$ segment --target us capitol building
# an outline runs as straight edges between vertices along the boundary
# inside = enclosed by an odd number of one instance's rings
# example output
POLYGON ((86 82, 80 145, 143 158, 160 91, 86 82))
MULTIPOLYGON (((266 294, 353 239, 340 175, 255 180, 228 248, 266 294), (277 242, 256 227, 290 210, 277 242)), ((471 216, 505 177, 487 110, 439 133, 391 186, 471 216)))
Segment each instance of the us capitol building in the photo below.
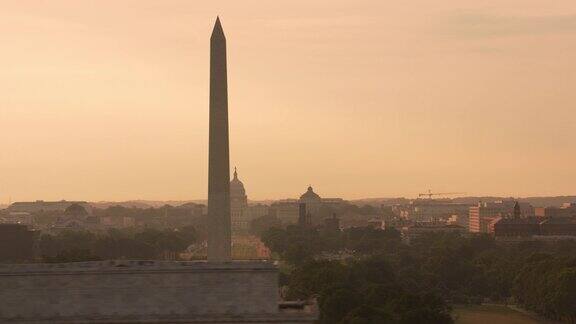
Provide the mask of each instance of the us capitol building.
POLYGON ((255 219, 268 214, 269 207, 263 204, 249 205, 245 188, 243 182, 238 177, 237 169, 235 167, 233 178, 230 182, 230 196, 232 232, 235 234, 245 234, 249 232, 251 221, 255 219))

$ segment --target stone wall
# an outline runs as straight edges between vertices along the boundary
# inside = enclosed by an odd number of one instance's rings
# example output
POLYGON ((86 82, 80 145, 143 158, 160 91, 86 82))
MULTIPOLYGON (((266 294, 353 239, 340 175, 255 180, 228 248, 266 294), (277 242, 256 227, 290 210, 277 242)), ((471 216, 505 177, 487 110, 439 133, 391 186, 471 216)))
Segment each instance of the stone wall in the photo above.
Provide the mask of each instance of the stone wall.
POLYGON ((275 265, 265 262, 240 262, 222 263, 188 262, 132 261, 104 261, 57 264, 0 265, 0 322, 100 322, 105 323, 132 322, 249 323, 303 323, 304 317, 284 316, 278 312, 278 275, 275 265))

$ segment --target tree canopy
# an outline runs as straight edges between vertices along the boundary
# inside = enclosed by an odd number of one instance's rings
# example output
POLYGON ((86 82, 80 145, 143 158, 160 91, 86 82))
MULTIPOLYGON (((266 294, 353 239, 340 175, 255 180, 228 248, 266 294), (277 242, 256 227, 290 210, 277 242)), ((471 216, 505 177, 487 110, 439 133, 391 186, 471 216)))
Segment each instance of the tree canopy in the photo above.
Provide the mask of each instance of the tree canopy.
POLYGON ((547 242, 529 242, 513 245, 498 244, 492 237, 486 235, 474 236, 451 233, 430 233, 412 241, 411 245, 402 244, 399 233, 395 229, 352 228, 341 231, 330 232, 318 229, 290 226, 284 229, 272 228, 262 233, 262 239, 275 255, 289 265, 282 275, 286 297, 301 299, 316 297, 321 311, 321 323, 451 323, 450 304, 475 303, 486 301, 507 303, 512 302, 552 319, 570 321, 576 320, 576 241, 547 242))

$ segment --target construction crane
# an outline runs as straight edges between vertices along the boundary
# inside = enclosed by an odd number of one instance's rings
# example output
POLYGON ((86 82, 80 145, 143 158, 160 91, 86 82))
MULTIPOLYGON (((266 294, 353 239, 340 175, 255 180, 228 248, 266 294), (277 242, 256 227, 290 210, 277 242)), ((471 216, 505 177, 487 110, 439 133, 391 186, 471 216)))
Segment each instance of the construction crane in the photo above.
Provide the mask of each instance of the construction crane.
POLYGON ((427 199, 432 199, 433 196, 450 195, 456 195, 467 194, 464 192, 456 192, 438 193, 432 193, 429 189, 427 193, 420 193, 418 194, 418 198, 424 197, 426 196, 429 198, 427 199))

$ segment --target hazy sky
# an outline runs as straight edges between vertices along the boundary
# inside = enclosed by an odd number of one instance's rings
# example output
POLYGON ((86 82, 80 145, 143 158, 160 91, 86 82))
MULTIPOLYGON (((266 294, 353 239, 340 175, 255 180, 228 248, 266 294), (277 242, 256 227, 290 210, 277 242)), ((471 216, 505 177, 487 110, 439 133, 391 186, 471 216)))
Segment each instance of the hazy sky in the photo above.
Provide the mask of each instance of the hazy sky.
POLYGON ((63 199, 108 200, 145 199, 195 199, 207 196, 207 180, 209 36, 216 14, 220 15, 228 41, 231 154, 231 166, 237 165, 250 199, 297 197, 311 183, 321 196, 352 198, 362 197, 413 196, 428 189, 476 194, 525 195, 576 194, 576 2, 572 0, 473 0, 353 1, 318 0, 262 1, 116 0, 1 0, 0 9, 0 200, 63 199))

